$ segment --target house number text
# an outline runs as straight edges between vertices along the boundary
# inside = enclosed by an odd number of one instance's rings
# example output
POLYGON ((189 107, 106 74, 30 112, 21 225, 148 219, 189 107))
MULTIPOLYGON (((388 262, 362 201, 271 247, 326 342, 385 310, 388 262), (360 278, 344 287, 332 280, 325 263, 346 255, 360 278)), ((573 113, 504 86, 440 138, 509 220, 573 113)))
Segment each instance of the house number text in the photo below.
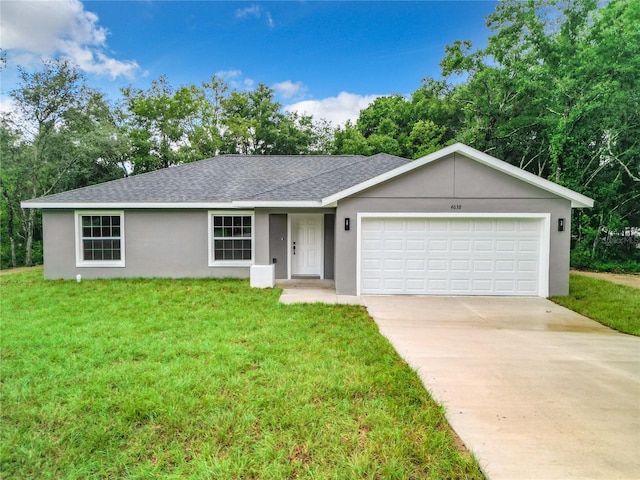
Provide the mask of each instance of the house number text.
POLYGON ((449 207, 453 210, 462 210, 462 205, 458 204, 454 204, 449 207))

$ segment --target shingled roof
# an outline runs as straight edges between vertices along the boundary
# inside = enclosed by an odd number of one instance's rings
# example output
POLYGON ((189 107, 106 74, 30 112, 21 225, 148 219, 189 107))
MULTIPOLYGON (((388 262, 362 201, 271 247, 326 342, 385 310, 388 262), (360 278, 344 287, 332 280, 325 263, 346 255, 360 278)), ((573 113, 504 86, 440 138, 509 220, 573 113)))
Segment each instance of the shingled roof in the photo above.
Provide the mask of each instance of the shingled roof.
POLYGON ((329 156, 324 155, 274 156, 224 155, 178 166, 25 201, 21 204, 26 208, 71 208, 75 204, 84 208, 94 206, 102 208, 107 204, 136 206, 138 204, 146 206, 173 204, 177 205, 228 204, 232 202, 300 202, 311 201, 315 202, 407 164, 410 160, 386 154, 378 154, 371 156, 351 155, 329 156))

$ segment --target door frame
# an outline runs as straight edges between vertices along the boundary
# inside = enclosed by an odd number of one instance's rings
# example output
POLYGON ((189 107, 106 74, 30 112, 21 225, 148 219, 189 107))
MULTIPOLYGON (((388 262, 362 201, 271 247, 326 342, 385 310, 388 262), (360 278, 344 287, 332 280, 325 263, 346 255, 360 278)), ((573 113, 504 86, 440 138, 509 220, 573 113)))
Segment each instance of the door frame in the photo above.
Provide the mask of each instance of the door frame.
POLYGON ((551 223, 551 213, 545 213, 426 213, 394 212, 386 213, 376 212, 369 213, 359 212, 357 215, 356 248, 356 295, 361 295, 361 258, 362 240, 361 229, 363 219, 370 218, 461 218, 488 218, 511 219, 522 219, 529 218, 538 219, 542 224, 540 231, 540 244, 538 290, 538 296, 546 298, 549 296, 550 243, 551 223))
POLYGON ((292 244, 293 240, 292 235, 292 224, 293 217, 320 217, 320 244, 319 248, 320 252, 320 279, 324 279, 325 274, 324 269, 324 258, 325 254, 324 249, 324 213, 289 213, 287 216, 287 234, 288 238, 287 247, 288 248, 287 255, 287 263, 288 267, 287 278, 292 280, 293 273, 292 244))

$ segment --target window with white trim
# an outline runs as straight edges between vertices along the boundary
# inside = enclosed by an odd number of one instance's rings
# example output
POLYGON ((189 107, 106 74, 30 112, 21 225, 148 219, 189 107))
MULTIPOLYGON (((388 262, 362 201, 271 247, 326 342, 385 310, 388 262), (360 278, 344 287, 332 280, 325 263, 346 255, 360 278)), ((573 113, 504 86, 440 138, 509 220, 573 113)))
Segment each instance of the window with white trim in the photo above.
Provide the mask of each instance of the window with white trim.
POLYGON ((251 265, 253 261, 253 249, 254 245, 253 236, 253 214, 249 212, 215 212, 209 212, 209 265, 225 265, 232 266, 251 265))
POLYGON ((77 266, 103 266, 124 267, 124 212, 117 212, 104 211, 100 212, 76 212, 76 260, 77 266))

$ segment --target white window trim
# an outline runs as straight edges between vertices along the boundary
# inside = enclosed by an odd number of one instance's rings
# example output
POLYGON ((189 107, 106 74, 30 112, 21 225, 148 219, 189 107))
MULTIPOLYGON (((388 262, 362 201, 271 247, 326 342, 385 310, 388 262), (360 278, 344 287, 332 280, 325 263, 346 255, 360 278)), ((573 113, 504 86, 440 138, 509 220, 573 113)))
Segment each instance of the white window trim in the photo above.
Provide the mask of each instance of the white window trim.
POLYGON ((120 210, 116 211, 112 210, 80 210, 75 212, 75 236, 76 258, 76 267, 125 267, 125 226, 124 211, 120 210), (90 216, 93 215, 99 215, 120 216, 120 224, 121 260, 84 260, 82 246, 82 216, 90 216))
POLYGON ((254 211, 242 210, 210 210, 207 212, 208 218, 208 267, 246 267, 254 265, 255 255, 255 218, 254 211), (214 216, 251 216, 251 260, 215 260, 214 254, 213 221, 214 216))
POLYGON ((511 219, 523 219, 530 218, 539 220, 542 224, 540 231, 540 251, 539 258, 540 266, 538 282, 538 296, 546 298, 549 296, 549 274, 550 268, 549 261, 550 257, 551 217, 551 213, 468 213, 464 214, 460 213, 418 213, 414 212, 408 213, 392 212, 388 213, 376 212, 359 212, 357 216, 356 247, 356 295, 361 295, 361 270, 362 240, 361 236, 362 226, 362 220, 369 218, 488 218, 511 219))

